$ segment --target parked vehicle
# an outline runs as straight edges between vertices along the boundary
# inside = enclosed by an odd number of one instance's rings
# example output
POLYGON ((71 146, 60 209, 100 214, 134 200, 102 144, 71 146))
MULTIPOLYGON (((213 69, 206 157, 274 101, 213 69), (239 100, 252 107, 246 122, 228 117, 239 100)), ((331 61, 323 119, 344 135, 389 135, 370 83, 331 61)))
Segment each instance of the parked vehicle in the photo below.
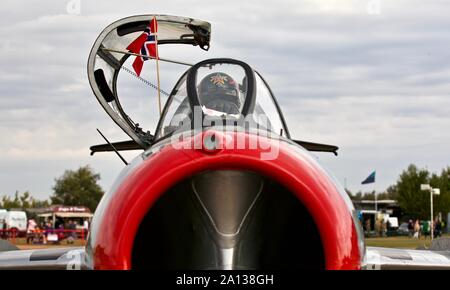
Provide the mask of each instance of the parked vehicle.
POLYGON ((402 236, 408 236, 410 232, 409 231, 408 227, 408 223, 403 223, 398 227, 397 231, 397 235, 402 236))
MULTIPOLYGON (((6 224, 6 229, 11 231, 9 235, 17 236, 21 236, 25 234, 26 233, 27 225, 27 216, 25 212, 23 211, 10 211, 0 210, 0 221, 4 221, 6 224)), ((2 226, 3 228, 3 223, 2 226)))
POLYGON ((6 216, 7 210, 3 209, 0 209, 0 229, 3 229, 3 223, 6 218, 6 216))

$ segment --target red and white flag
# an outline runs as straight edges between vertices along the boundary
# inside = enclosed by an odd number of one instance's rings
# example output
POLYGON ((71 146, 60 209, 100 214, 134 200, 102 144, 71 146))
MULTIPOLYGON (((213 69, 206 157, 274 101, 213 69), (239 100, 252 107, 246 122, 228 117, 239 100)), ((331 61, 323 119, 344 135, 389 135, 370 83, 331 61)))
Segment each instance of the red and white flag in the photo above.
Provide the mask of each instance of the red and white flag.
POLYGON ((156 37, 157 31, 157 21, 155 17, 150 21, 149 26, 147 26, 143 33, 129 45, 126 49, 133 53, 137 54, 141 54, 143 56, 136 56, 136 58, 132 65, 136 74, 140 76, 143 66, 144 62, 150 58, 144 56, 149 56, 154 58, 158 58, 157 41, 156 37))

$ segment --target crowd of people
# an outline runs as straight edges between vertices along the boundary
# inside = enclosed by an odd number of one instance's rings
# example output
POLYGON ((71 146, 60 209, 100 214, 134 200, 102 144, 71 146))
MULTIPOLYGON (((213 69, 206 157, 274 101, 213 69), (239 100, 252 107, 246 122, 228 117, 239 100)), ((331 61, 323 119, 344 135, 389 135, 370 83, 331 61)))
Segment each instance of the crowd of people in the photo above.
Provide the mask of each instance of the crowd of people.
MULTIPOLYGON (((382 218, 378 218, 375 220, 374 227, 375 235, 379 237, 386 237, 387 235, 388 228, 390 228, 390 226, 389 221, 382 218)), ((365 222, 364 228, 366 233, 366 235, 370 235, 372 230, 371 221, 370 219, 367 219, 365 222)))
POLYGON ((46 244, 50 242, 57 243, 65 239, 66 239, 69 244, 80 238, 86 239, 87 234, 89 227, 89 222, 86 220, 84 220, 82 226, 78 224, 78 220, 69 220, 65 223, 64 221, 59 220, 55 223, 55 227, 53 227, 53 223, 49 221, 44 221, 39 224, 33 219, 29 219, 28 222, 26 236, 26 240, 27 244, 46 244))
MULTIPOLYGON (((422 221, 418 219, 410 219, 407 223, 407 233, 410 238, 414 238, 418 239, 422 236, 426 238, 431 235, 431 229, 433 232, 433 237, 441 237, 442 235, 443 229, 445 229, 445 223, 441 218, 437 217, 430 226, 430 221, 422 221)), ((392 233, 393 230, 395 232, 397 228, 393 228, 390 223, 388 219, 383 218, 383 214, 375 217, 375 219, 368 218, 364 220, 364 223, 360 220, 364 230, 366 236, 386 237, 388 235, 388 231, 391 231, 390 235, 394 234, 399 235, 405 234, 406 228, 406 223, 401 232, 392 233)))
POLYGON ((422 236, 426 238, 431 235, 431 231, 433 231, 433 235, 436 239, 437 238, 442 236, 442 231, 445 227, 445 224, 443 220, 439 218, 436 218, 431 225, 430 221, 421 221, 417 218, 415 221, 411 219, 408 221, 408 225, 409 237, 415 238, 418 239, 422 236))

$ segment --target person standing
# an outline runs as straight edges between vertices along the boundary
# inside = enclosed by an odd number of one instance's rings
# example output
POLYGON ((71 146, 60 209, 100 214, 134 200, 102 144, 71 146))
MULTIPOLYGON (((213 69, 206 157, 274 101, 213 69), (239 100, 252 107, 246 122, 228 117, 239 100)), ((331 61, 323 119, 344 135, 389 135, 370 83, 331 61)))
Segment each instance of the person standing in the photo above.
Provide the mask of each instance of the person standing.
POLYGON ((418 219, 417 219, 414 225, 414 238, 419 239, 420 231, 420 223, 418 219))
POLYGON ((375 228, 376 236, 379 237, 381 236, 381 221, 377 216, 375 223, 375 228))
POLYGON ((368 236, 370 235, 371 229, 371 222, 369 218, 365 221, 366 235, 368 236))
POLYGON ((28 219, 27 232, 27 238, 26 240, 27 244, 30 244, 30 240, 32 243, 34 239, 34 234, 37 223, 33 220, 35 219, 30 219, 29 221, 28 219))
POLYGON ((65 239, 64 223, 60 223, 56 232, 58 236, 58 239, 59 241, 65 239))
POLYGON ((89 230, 89 222, 86 218, 83 223, 84 239, 87 239, 87 235, 89 230))
POLYGON ((382 237, 386 237, 387 235, 387 224, 385 220, 383 218, 381 221, 381 233, 382 237))
POLYGON ((436 238, 441 237, 442 232, 442 228, 441 228, 442 226, 441 221, 437 218, 436 217, 435 224, 435 230, 434 235, 436 238))
POLYGON ((424 235, 425 239, 427 239, 430 233, 429 231, 430 225, 429 221, 424 221, 423 223, 422 234, 424 235))
POLYGON ((67 227, 69 231, 69 235, 67 239, 67 243, 72 245, 77 238, 76 229, 76 224, 73 220, 69 220, 69 222, 68 227, 67 227))
POLYGON ((410 219, 408 223, 409 238, 410 237, 412 237, 414 232, 414 225, 412 219, 410 219))

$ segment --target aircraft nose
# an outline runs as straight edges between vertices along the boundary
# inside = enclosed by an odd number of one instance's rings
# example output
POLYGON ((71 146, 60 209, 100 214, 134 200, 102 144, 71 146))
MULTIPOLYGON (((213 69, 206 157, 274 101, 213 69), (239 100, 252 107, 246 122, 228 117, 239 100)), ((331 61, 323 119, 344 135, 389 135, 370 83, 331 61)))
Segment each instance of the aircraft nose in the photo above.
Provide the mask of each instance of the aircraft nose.
POLYGON ((220 146, 220 140, 217 136, 216 132, 212 131, 208 131, 203 134, 203 140, 202 144, 203 146, 203 150, 204 150, 211 153, 216 151, 220 146))
POLYGON ((208 130, 204 132, 197 138, 199 138, 197 142, 201 142, 201 150, 207 153, 211 154, 218 153, 222 150, 226 148, 230 148, 230 142, 233 140, 226 133, 215 130, 208 130))

